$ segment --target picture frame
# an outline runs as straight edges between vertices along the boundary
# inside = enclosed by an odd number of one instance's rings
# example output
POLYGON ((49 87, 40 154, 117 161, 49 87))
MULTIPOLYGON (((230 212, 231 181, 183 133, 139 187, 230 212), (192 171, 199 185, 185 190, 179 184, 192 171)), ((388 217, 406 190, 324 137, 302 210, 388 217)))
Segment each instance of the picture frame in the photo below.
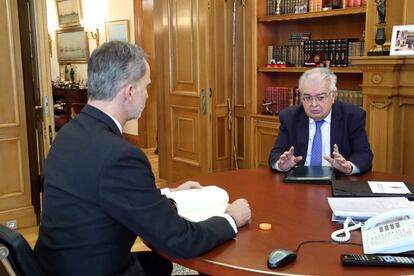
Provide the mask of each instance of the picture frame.
POLYGON ((76 26, 80 25, 81 17, 81 13, 79 0, 55 0, 56 4, 58 20, 59 27, 67 27, 76 26))
POLYGON ((89 58, 89 45, 87 35, 83 27, 77 27, 79 28, 63 29, 56 31, 56 45, 58 61, 60 63, 86 63, 89 58))
POLYGON ((130 41, 129 30, 129 20, 118 20, 114 21, 109 21, 105 22, 106 41, 108 42, 110 41, 117 40, 125 42, 129 42, 130 41))
POLYGON ((414 25, 395 25, 397 26, 393 26, 392 36, 391 41, 390 55, 414 55, 414 25))

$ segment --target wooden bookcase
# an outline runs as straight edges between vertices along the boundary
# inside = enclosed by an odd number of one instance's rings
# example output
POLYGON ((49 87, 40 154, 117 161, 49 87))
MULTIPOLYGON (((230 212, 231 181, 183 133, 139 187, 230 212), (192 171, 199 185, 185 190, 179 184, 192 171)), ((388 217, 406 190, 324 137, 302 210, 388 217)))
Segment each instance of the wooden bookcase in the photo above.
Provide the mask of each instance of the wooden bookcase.
MULTIPOLYGON (((266 16, 266 8, 267 0, 256 1, 256 14, 257 18, 255 34, 256 32, 256 53, 255 61, 256 71, 254 75, 256 86, 252 88, 257 92, 253 95, 252 134, 252 167, 266 166, 264 153, 269 153, 272 147, 279 128, 279 122, 277 117, 269 115, 262 115, 262 104, 265 94, 265 88, 269 86, 279 86, 296 87, 301 73, 310 68, 300 67, 274 68, 268 68, 265 66, 267 61, 267 46, 272 45, 283 45, 287 43, 288 34, 298 32, 310 32, 312 40, 340 39, 353 38, 361 38, 365 30, 366 14, 366 7, 361 7, 300 14, 293 14, 266 16)), ((354 67, 333 67, 329 68, 338 76, 337 88, 341 89, 360 90, 363 78, 361 69, 354 67)))

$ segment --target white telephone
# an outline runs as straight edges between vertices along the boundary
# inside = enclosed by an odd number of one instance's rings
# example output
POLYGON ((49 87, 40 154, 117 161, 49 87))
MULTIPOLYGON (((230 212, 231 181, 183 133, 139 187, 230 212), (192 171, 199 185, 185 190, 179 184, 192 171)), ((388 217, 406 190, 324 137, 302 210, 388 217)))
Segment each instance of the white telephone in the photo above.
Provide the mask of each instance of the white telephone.
POLYGON ((367 220, 361 228, 364 254, 391 253, 400 253, 414 250, 414 209, 398 209, 386 212, 373 217, 367 220))

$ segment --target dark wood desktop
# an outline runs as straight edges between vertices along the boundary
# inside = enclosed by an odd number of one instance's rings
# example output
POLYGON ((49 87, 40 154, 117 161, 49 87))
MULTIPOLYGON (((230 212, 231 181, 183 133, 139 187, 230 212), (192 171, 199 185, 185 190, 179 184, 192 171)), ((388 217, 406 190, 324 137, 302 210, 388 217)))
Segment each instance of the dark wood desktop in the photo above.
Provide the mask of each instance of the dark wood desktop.
POLYGON ((87 89, 73 88, 69 88, 53 87, 53 99, 55 104, 58 100, 62 100, 65 104, 63 110, 55 110, 55 126, 57 130, 70 120, 73 116, 79 112, 87 102, 87 89))
MULTIPOLYGON (((236 239, 228 242, 197 258, 187 259, 170 259, 175 262, 195 270, 211 275, 248 275, 263 274, 286 275, 405 275, 414 273, 412 268, 378 267, 343 267, 340 261, 340 254, 363 254, 362 246, 333 243, 310 243, 302 246, 295 261, 282 268, 276 269, 267 269, 267 256, 273 249, 284 249, 295 250, 300 243, 304 241, 329 240, 332 232, 343 227, 331 223, 331 210, 326 199, 332 195, 330 185, 303 184, 282 183, 285 174, 272 172, 267 168, 259 168, 210 174, 193 178, 203 185, 216 185, 223 188, 229 193, 230 201, 240 198, 245 198, 250 202, 252 213, 252 221, 250 225, 240 228, 236 239), (272 229, 268 231, 259 230, 259 223, 272 223, 272 229)), ((359 176, 348 176, 340 175, 339 179, 408 181, 414 184, 414 178, 381 173, 370 172, 359 176)), ((350 242, 361 243, 361 235, 359 230, 351 232, 351 238, 350 242)))

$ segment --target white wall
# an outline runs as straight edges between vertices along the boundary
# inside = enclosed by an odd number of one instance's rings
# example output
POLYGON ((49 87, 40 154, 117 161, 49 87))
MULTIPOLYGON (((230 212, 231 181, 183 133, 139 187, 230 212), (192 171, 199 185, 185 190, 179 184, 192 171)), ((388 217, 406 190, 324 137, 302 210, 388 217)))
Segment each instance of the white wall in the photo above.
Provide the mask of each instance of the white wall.
MULTIPOLYGON (((105 22, 117 20, 129 20, 130 42, 135 43, 134 30, 134 19, 133 0, 79 0, 81 8, 81 24, 85 29, 85 31, 99 29, 100 37, 100 45, 106 41, 105 28, 105 22)), ((51 59, 51 75, 52 80, 63 79, 64 71, 64 66, 59 66, 57 59, 55 31, 59 29, 57 17, 56 3, 55 0, 47 0, 48 28, 51 39, 52 56, 51 59)), ((71 66, 74 67, 76 73, 75 81, 87 79, 87 63, 78 63, 71 66)), ((138 135, 138 124, 137 119, 129 122, 125 125, 124 132, 133 135, 138 135)), ((97 46, 95 40, 89 38, 89 48, 90 54, 97 46)))

